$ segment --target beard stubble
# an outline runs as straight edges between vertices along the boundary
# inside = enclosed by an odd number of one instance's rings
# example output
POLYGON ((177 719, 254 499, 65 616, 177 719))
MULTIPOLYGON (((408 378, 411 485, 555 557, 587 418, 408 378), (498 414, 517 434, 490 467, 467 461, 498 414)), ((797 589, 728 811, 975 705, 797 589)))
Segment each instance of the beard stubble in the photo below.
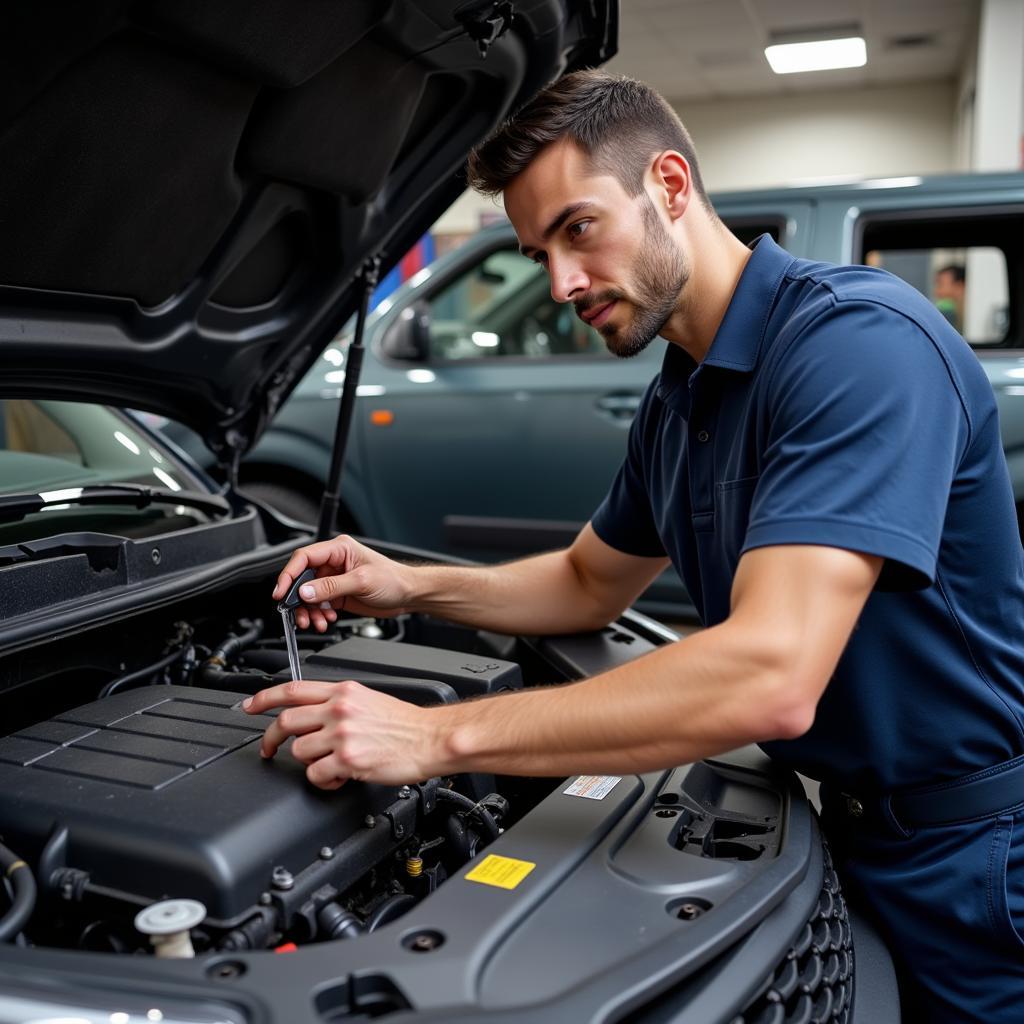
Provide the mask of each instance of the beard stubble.
POLYGON ((674 311, 690 275, 690 267, 685 257, 674 244, 661 222, 650 198, 644 195, 642 210, 644 236, 640 252, 633 263, 634 295, 629 295, 618 290, 610 290, 593 297, 587 295, 577 308, 587 308, 612 301, 627 300, 635 311, 632 319, 624 325, 602 324, 598 329, 610 353, 620 358, 631 358, 641 353, 660 332, 674 311))

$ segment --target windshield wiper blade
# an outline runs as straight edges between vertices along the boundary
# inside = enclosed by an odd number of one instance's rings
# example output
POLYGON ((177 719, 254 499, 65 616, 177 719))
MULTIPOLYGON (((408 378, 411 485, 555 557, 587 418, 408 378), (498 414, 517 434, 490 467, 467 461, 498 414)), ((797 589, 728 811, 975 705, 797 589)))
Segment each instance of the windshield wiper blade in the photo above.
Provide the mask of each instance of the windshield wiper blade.
POLYGON ((231 513, 231 505, 223 497, 195 492, 126 484, 112 484, 75 487, 43 492, 0 495, 0 521, 18 521, 26 516, 55 506, 74 505, 127 505, 141 509, 154 504, 178 505, 200 510, 213 515, 226 515, 231 513))

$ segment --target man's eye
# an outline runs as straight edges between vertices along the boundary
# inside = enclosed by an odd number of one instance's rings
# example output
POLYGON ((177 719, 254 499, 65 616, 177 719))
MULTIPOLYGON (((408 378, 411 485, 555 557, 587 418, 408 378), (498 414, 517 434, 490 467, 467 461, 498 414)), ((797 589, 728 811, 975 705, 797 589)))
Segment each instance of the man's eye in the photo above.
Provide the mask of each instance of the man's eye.
POLYGON ((579 238, 587 229, 592 221, 588 220, 581 220, 570 225, 568 231, 571 238, 579 238))

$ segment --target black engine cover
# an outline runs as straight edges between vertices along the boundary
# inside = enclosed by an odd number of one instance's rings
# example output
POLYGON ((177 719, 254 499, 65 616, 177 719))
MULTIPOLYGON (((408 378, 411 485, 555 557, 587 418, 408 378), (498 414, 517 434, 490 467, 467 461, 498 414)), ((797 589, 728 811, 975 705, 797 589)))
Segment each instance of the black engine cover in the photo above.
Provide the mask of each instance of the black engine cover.
POLYGON ((257 741, 272 717, 247 715, 237 707, 239 695, 190 687, 164 686, 127 691, 64 713, 0 740, 0 832, 6 845, 33 864, 56 826, 68 828, 67 866, 87 871, 91 884, 109 888, 138 904, 170 896, 202 900, 213 920, 226 923, 246 913, 270 887, 271 871, 280 864, 295 874, 316 860, 320 847, 336 845, 361 828, 366 814, 394 800, 394 790, 350 784, 335 792, 318 791, 304 778, 304 767, 289 756, 287 746, 271 762, 260 759, 257 741))

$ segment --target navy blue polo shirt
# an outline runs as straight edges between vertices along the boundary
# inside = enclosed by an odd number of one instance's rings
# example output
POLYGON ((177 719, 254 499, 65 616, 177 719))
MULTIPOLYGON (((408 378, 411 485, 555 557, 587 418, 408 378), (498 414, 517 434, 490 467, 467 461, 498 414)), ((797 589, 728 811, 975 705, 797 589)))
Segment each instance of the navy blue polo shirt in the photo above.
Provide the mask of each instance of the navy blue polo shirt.
POLYGON ((599 537, 618 550, 643 556, 668 555, 685 583, 705 625, 727 618, 732 581, 742 553, 765 545, 822 544, 882 556, 885 565, 819 706, 812 729, 795 740, 765 743, 769 754, 807 774, 866 794, 954 777, 1024 754, 1024 559, 991 387, 974 353, 928 300, 897 278, 876 268, 835 266, 794 259, 765 235, 756 244, 706 358, 698 365, 678 346, 669 344, 661 372, 648 388, 629 434, 627 456, 592 523, 599 537))

